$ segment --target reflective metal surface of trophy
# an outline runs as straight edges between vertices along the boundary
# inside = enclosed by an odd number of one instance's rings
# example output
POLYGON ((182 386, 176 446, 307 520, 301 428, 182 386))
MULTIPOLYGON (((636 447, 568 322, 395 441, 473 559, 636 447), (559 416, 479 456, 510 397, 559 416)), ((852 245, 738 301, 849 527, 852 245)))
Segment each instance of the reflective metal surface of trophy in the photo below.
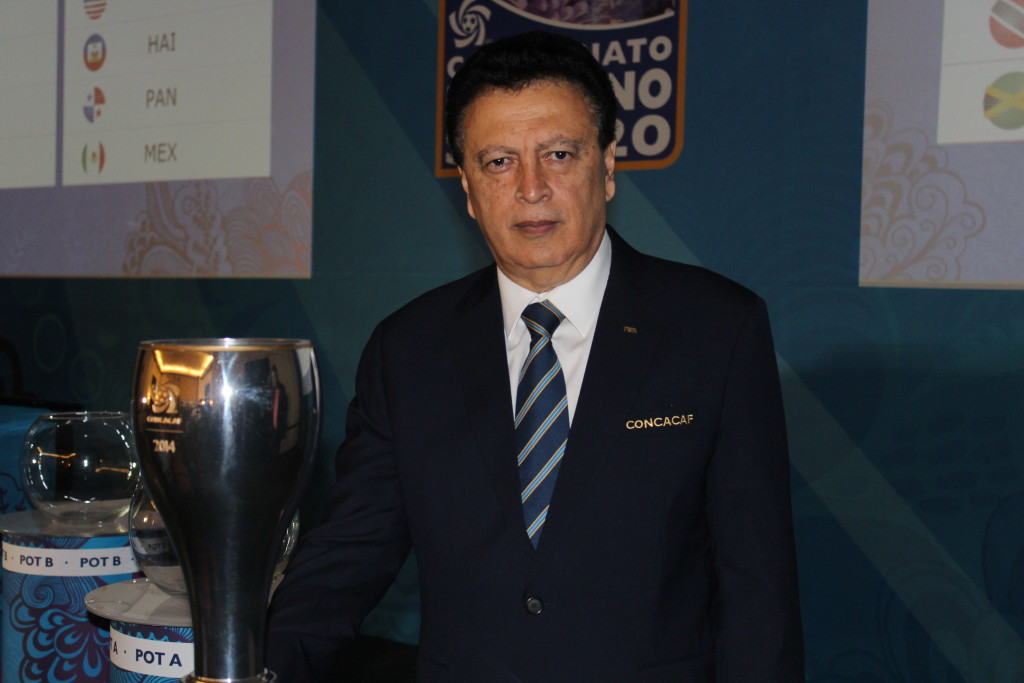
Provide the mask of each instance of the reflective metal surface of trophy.
POLYGON ((243 682, 272 681, 274 675, 263 668, 266 610, 274 567, 286 529, 297 507, 299 494, 311 468, 320 417, 318 376, 312 345, 304 340, 248 339, 198 339, 142 342, 135 367, 133 406, 134 422, 143 476, 179 555, 190 600, 195 638, 195 672, 184 680, 196 683, 219 681, 243 682))

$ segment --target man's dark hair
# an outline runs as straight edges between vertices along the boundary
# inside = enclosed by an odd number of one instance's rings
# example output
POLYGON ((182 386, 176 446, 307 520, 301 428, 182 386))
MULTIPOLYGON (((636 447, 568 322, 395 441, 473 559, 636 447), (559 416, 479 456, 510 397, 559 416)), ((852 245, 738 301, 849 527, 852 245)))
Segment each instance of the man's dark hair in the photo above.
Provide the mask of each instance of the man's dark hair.
POLYGON ((464 118, 469 105, 479 96, 493 90, 516 92, 541 81, 565 83, 578 89, 588 102, 597 131, 599 147, 603 150, 615 139, 616 103, 614 91, 608 75, 589 51, 579 42, 566 36, 543 31, 531 31, 498 40, 481 48, 470 56, 454 76, 447 91, 445 106, 445 122, 448 139, 456 164, 461 166, 464 158, 464 118))

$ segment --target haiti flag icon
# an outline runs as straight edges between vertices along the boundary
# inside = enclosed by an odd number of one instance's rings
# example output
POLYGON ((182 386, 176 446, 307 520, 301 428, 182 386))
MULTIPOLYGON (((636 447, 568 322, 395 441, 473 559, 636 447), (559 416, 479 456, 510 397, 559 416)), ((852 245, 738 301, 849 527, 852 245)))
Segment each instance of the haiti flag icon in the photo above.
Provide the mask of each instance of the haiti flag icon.
POLYGON ((84 9, 88 17, 93 20, 100 18, 104 12, 107 4, 106 0, 84 0, 84 9))
POLYGON ((87 40, 84 46, 83 53, 83 57, 85 65, 90 71, 97 71, 102 67, 106 57, 106 47, 105 42, 99 34, 93 34, 87 40))
POLYGON ((98 87, 94 87, 92 92, 87 96, 85 106, 83 107, 84 115, 88 122, 93 123, 101 116, 104 106, 106 103, 104 92, 98 87))
POLYGON ((83 146, 81 161, 83 170, 87 174, 94 173, 98 175, 103 171, 105 164, 105 150, 103 144, 100 143, 95 146, 91 146, 87 144, 83 146))

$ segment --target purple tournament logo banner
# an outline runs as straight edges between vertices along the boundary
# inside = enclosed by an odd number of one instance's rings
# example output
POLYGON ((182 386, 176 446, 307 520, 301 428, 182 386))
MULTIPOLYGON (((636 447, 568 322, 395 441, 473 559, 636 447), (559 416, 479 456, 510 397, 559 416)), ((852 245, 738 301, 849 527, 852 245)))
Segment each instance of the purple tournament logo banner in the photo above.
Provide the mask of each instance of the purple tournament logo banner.
POLYGON ((439 0, 439 39, 435 173, 440 177, 457 176, 457 169, 445 139, 443 101, 449 81, 468 56, 482 46, 507 36, 539 28, 572 36, 586 46, 610 74, 618 101, 616 168, 622 170, 665 168, 675 162, 682 150, 683 138, 687 0, 439 0))

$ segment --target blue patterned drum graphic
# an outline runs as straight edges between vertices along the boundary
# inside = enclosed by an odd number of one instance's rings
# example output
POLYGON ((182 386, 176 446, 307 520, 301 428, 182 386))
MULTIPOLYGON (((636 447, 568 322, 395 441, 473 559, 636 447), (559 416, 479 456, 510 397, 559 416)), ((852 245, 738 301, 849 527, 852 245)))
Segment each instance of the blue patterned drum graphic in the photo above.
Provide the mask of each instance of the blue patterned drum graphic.
POLYGON ((86 538, 45 536, 5 533, 3 537, 3 578, 2 678, 9 683, 103 683, 109 679, 109 634, 105 621, 89 614, 84 605, 84 596, 95 588, 131 578, 137 567, 126 535, 86 538))

